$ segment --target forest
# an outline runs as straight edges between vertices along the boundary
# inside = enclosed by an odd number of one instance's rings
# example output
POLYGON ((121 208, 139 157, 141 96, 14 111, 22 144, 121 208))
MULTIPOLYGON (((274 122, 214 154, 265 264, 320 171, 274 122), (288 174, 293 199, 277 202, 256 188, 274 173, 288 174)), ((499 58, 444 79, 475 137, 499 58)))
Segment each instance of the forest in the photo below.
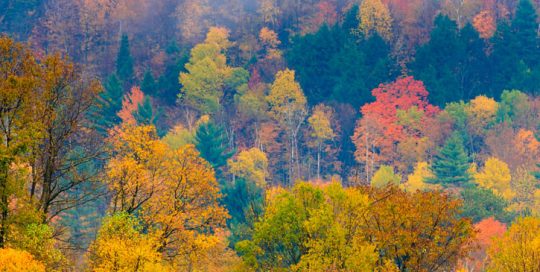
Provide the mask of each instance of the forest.
POLYGON ((240 271, 507 272, 540 272, 540 0, 0 0, 0 271, 96 271, 156 271, 217 272, 240 271))

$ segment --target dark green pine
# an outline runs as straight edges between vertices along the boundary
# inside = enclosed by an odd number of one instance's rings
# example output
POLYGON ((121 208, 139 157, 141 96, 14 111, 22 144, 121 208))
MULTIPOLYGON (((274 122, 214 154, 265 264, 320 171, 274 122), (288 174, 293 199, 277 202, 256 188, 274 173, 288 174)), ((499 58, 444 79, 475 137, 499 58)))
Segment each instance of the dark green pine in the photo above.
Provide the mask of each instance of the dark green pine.
POLYGON ((127 35, 123 34, 121 38, 120 45, 117 56, 116 68, 116 72, 120 79, 126 83, 130 83, 134 77, 133 59, 130 50, 129 39, 127 35))
POLYGON ((470 160, 466 152, 465 152, 462 138, 458 133, 454 133, 446 142, 444 146, 435 157, 431 167, 431 169, 435 177, 427 180, 431 183, 439 183, 445 186, 452 185, 466 185, 470 182, 471 177, 468 171, 470 160))
POLYGON ((233 151, 229 151, 227 147, 227 140, 224 131, 221 127, 217 125, 213 122, 206 122, 208 123, 201 124, 197 130, 195 136, 196 143, 196 147, 204 159, 209 162, 219 175, 219 169, 226 164, 227 160, 232 157, 234 153, 233 151))

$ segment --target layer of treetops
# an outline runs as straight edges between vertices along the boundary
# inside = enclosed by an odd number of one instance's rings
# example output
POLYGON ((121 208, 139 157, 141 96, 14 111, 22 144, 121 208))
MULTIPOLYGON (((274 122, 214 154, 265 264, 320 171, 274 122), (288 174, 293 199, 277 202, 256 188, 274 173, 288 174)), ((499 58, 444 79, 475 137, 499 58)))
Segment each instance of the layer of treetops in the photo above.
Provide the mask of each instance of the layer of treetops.
POLYGON ((213 271, 474 272, 481 271, 540 272, 540 0, 35 0, 0 0, 0 271, 97 271, 213 271))

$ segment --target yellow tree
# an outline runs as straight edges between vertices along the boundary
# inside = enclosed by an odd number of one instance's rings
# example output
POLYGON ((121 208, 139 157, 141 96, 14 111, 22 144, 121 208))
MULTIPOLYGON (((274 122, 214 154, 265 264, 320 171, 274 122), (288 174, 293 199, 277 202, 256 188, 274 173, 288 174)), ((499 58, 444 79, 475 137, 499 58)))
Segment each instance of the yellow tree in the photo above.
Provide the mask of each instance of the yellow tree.
POLYGON ((235 159, 231 159, 228 161, 229 169, 230 173, 250 181, 254 182, 258 186, 262 188, 266 188, 266 180, 268 173, 268 160, 266 154, 257 148, 252 148, 240 152, 235 159))
POLYGON ((312 238, 307 241, 308 252, 302 256, 299 263, 294 266, 294 271, 376 271, 376 264, 379 258, 375 245, 368 242, 365 238, 362 229, 364 216, 369 208, 369 200, 367 196, 355 188, 343 188, 337 183, 332 183, 322 189, 325 196, 325 201, 319 208, 313 211, 311 217, 304 223, 307 234, 312 238))
POLYGON ((135 127, 128 125, 124 125, 113 134, 110 141, 113 148, 113 157, 107 165, 107 183, 112 193, 111 210, 136 214, 149 229, 149 233, 155 233, 159 243, 159 251, 165 254, 167 260, 181 267, 180 270, 188 270, 196 264, 205 251, 200 251, 210 246, 205 241, 212 241, 216 239, 212 233, 225 226, 225 220, 228 216, 226 210, 219 205, 220 194, 218 185, 214 175, 214 171, 207 161, 201 158, 193 145, 189 144, 173 150, 157 138, 154 126, 145 126, 135 127))
POLYGON ((154 197, 150 198, 146 204, 142 206, 141 217, 155 228, 163 233, 162 238, 162 246, 169 256, 187 261, 197 248, 193 245, 201 236, 205 237, 209 232, 225 226, 225 220, 228 216, 227 211, 219 205, 220 194, 218 185, 214 175, 214 171, 207 161, 201 158, 193 145, 187 145, 175 150, 171 150, 166 153, 166 160, 162 166, 162 170, 159 174, 160 184, 154 197))
POLYGON ((263 21, 268 24, 270 24, 274 26, 277 24, 278 20, 278 16, 280 15, 281 11, 277 5, 276 0, 259 0, 259 7, 258 12, 262 17, 263 21))
POLYGON ((166 145, 158 139, 156 131, 153 126, 140 126, 124 125, 114 131, 109 140, 112 147, 113 155, 106 167, 106 182, 113 194, 111 211, 125 211, 129 213, 133 213, 154 196, 161 182, 159 174, 162 169, 167 149, 166 145))
POLYGON ((266 56, 265 57, 269 59, 278 59, 281 57, 281 53, 278 48, 281 42, 279 40, 277 33, 270 29, 266 27, 264 27, 260 30, 259 35, 259 39, 262 44, 263 47, 266 52, 266 56))
POLYGON ((540 271, 540 219, 532 217, 518 219, 512 225, 502 238, 496 239, 488 251, 489 261, 487 271, 491 272, 500 271, 526 272, 535 271, 540 271))
POLYGON ((0 37, 0 84, 0 137, 3 139, 0 144, 0 247, 5 246, 10 223, 14 211, 10 211, 10 200, 16 195, 21 196, 26 185, 26 180, 21 177, 21 171, 28 170, 27 163, 31 160, 25 156, 27 150, 35 146, 42 130, 42 126, 37 119, 37 114, 41 112, 43 104, 38 94, 34 91, 38 86, 38 78, 39 68, 29 50, 22 45, 6 37, 0 37))
POLYGON ((499 107, 498 103, 494 99, 481 95, 475 98, 466 106, 465 111, 467 118, 467 128, 472 137, 483 137, 489 126, 493 124, 499 107))
POLYGON ((392 18, 389 10, 387 6, 380 0, 366 0, 362 2, 359 11, 358 18, 360 22, 359 29, 364 35, 368 37, 376 33, 389 42, 392 38, 392 18))
POLYGON ((402 177, 397 174, 394 173, 394 168, 390 166, 385 165, 381 165, 379 169, 376 171, 371 180, 371 186, 378 188, 381 188, 389 185, 393 185, 396 186, 400 184, 402 177))
POLYGON ((10 248, 0 248, 0 268, 2 271, 11 272, 45 272, 45 265, 42 263, 34 259, 34 257, 29 253, 25 251, 18 250, 10 248))
POLYGON ((504 198, 509 201, 513 198, 515 194, 511 187, 511 176, 509 167, 506 163, 494 157, 492 157, 486 160, 483 170, 479 172, 474 175, 474 181, 482 187, 492 190, 495 194, 500 196, 504 198))
POLYGON ((300 176, 300 168, 298 154, 298 134, 307 114, 307 110, 306 106, 307 102, 306 98, 299 84, 295 79, 295 72, 291 70, 287 69, 277 73, 275 80, 266 99, 269 106, 269 113, 286 131, 289 141, 289 150, 290 154, 289 161, 289 178, 291 182, 296 178, 300 176), (294 169, 296 163, 296 173, 294 169))
POLYGON ((414 168, 414 172, 408 176, 407 180, 402 186, 403 189, 408 192, 415 192, 418 190, 420 191, 435 190, 439 188, 439 186, 433 184, 425 183, 426 179, 434 178, 434 174, 432 172, 429 168, 428 162, 418 162, 414 168))
POLYGON ((331 122, 333 120, 333 116, 334 112, 333 109, 323 104, 318 104, 313 110, 312 115, 308 118, 308 122, 310 126, 311 130, 311 135, 314 139, 314 143, 317 149, 317 179, 321 180, 320 179, 320 169, 321 155, 324 143, 328 141, 333 139, 335 135, 331 122))
POLYGON ((139 221, 134 217, 126 213, 117 213, 105 219, 97 235, 97 237, 88 250, 89 268, 93 271, 99 272, 114 271, 173 271, 165 263, 159 250, 160 244, 158 237, 155 233, 151 233, 145 234, 139 221))

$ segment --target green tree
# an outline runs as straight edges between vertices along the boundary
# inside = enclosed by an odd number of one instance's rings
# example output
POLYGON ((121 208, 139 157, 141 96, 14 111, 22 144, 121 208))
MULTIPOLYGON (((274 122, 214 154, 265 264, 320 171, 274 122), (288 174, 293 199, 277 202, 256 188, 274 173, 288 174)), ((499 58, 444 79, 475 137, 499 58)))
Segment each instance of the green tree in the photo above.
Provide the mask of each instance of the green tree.
POLYGON ((146 95, 152 96, 156 95, 157 89, 156 83, 151 70, 146 70, 144 74, 143 79, 141 83, 141 89, 144 93, 146 95))
POLYGON ((435 20, 435 26, 431 32, 429 42, 419 47, 416 53, 415 60, 409 65, 415 77, 424 82, 426 86, 430 91, 430 101, 437 105, 442 106, 449 102, 469 99, 484 91, 487 83, 488 67, 487 62, 487 58, 484 52, 484 43, 475 30, 470 24, 465 25, 462 29, 458 28, 457 24, 445 15, 438 15, 435 20))
POLYGON ((97 130, 104 135, 106 135, 109 129, 120 123, 121 121, 117 114, 122 108, 122 98, 124 94, 122 83, 114 73, 107 78, 104 84, 104 90, 99 95, 96 105, 92 110, 89 116, 96 126, 97 130))
POLYGON ((463 185, 469 183, 471 179, 471 177, 468 171, 470 160, 464 149, 462 137, 457 133, 453 133, 442 148, 435 157, 431 167, 431 170, 436 177, 427 179, 428 182, 433 183, 439 183, 446 186, 451 185, 463 185))
POLYGON ((463 201, 463 211, 461 215, 463 217, 471 218, 474 224, 486 218, 493 217, 499 221, 507 223, 512 222, 512 215, 505 210, 508 204, 503 198, 494 194, 491 190, 478 187, 465 188, 461 193, 463 201))
POLYGON ((228 159, 234 154, 234 150, 229 150, 225 133, 222 127, 210 121, 199 126, 195 134, 196 147, 202 157, 211 164, 214 169, 218 172, 222 166, 226 165, 228 159))
MULTIPOLYGON (((142 102, 138 106, 137 110, 133 114, 133 116, 139 125, 153 125, 158 128, 158 121, 162 114, 162 111, 155 108, 152 103, 152 99, 148 96, 145 96, 142 102)), ((160 137, 165 135, 166 131, 160 129, 157 129, 158 134, 160 137)))
POLYGON ((131 55, 128 34, 123 34, 121 38, 116 61, 116 73, 120 79, 126 84, 131 82, 134 78, 134 74, 133 59, 131 55))
POLYGON ((497 98, 504 89, 518 89, 530 93, 535 93, 538 88, 538 82, 540 82, 540 55, 538 52, 539 44, 539 40, 537 36, 538 29, 537 22, 537 14, 535 9, 530 0, 520 0, 517 7, 513 20, 509 23, 505 21, 500 22, 493 40, 493 51, 491 57, 493 72, 493 95, 497 98))
POLYGON ((372 178, 371 181, 371 186, 378 188, 381 188, 390 185, 394 185, 396 186, 400 184, 402 177, 394 173, 394 171, 393 167, 385 165, 382 165, 375 173, 372 178))

